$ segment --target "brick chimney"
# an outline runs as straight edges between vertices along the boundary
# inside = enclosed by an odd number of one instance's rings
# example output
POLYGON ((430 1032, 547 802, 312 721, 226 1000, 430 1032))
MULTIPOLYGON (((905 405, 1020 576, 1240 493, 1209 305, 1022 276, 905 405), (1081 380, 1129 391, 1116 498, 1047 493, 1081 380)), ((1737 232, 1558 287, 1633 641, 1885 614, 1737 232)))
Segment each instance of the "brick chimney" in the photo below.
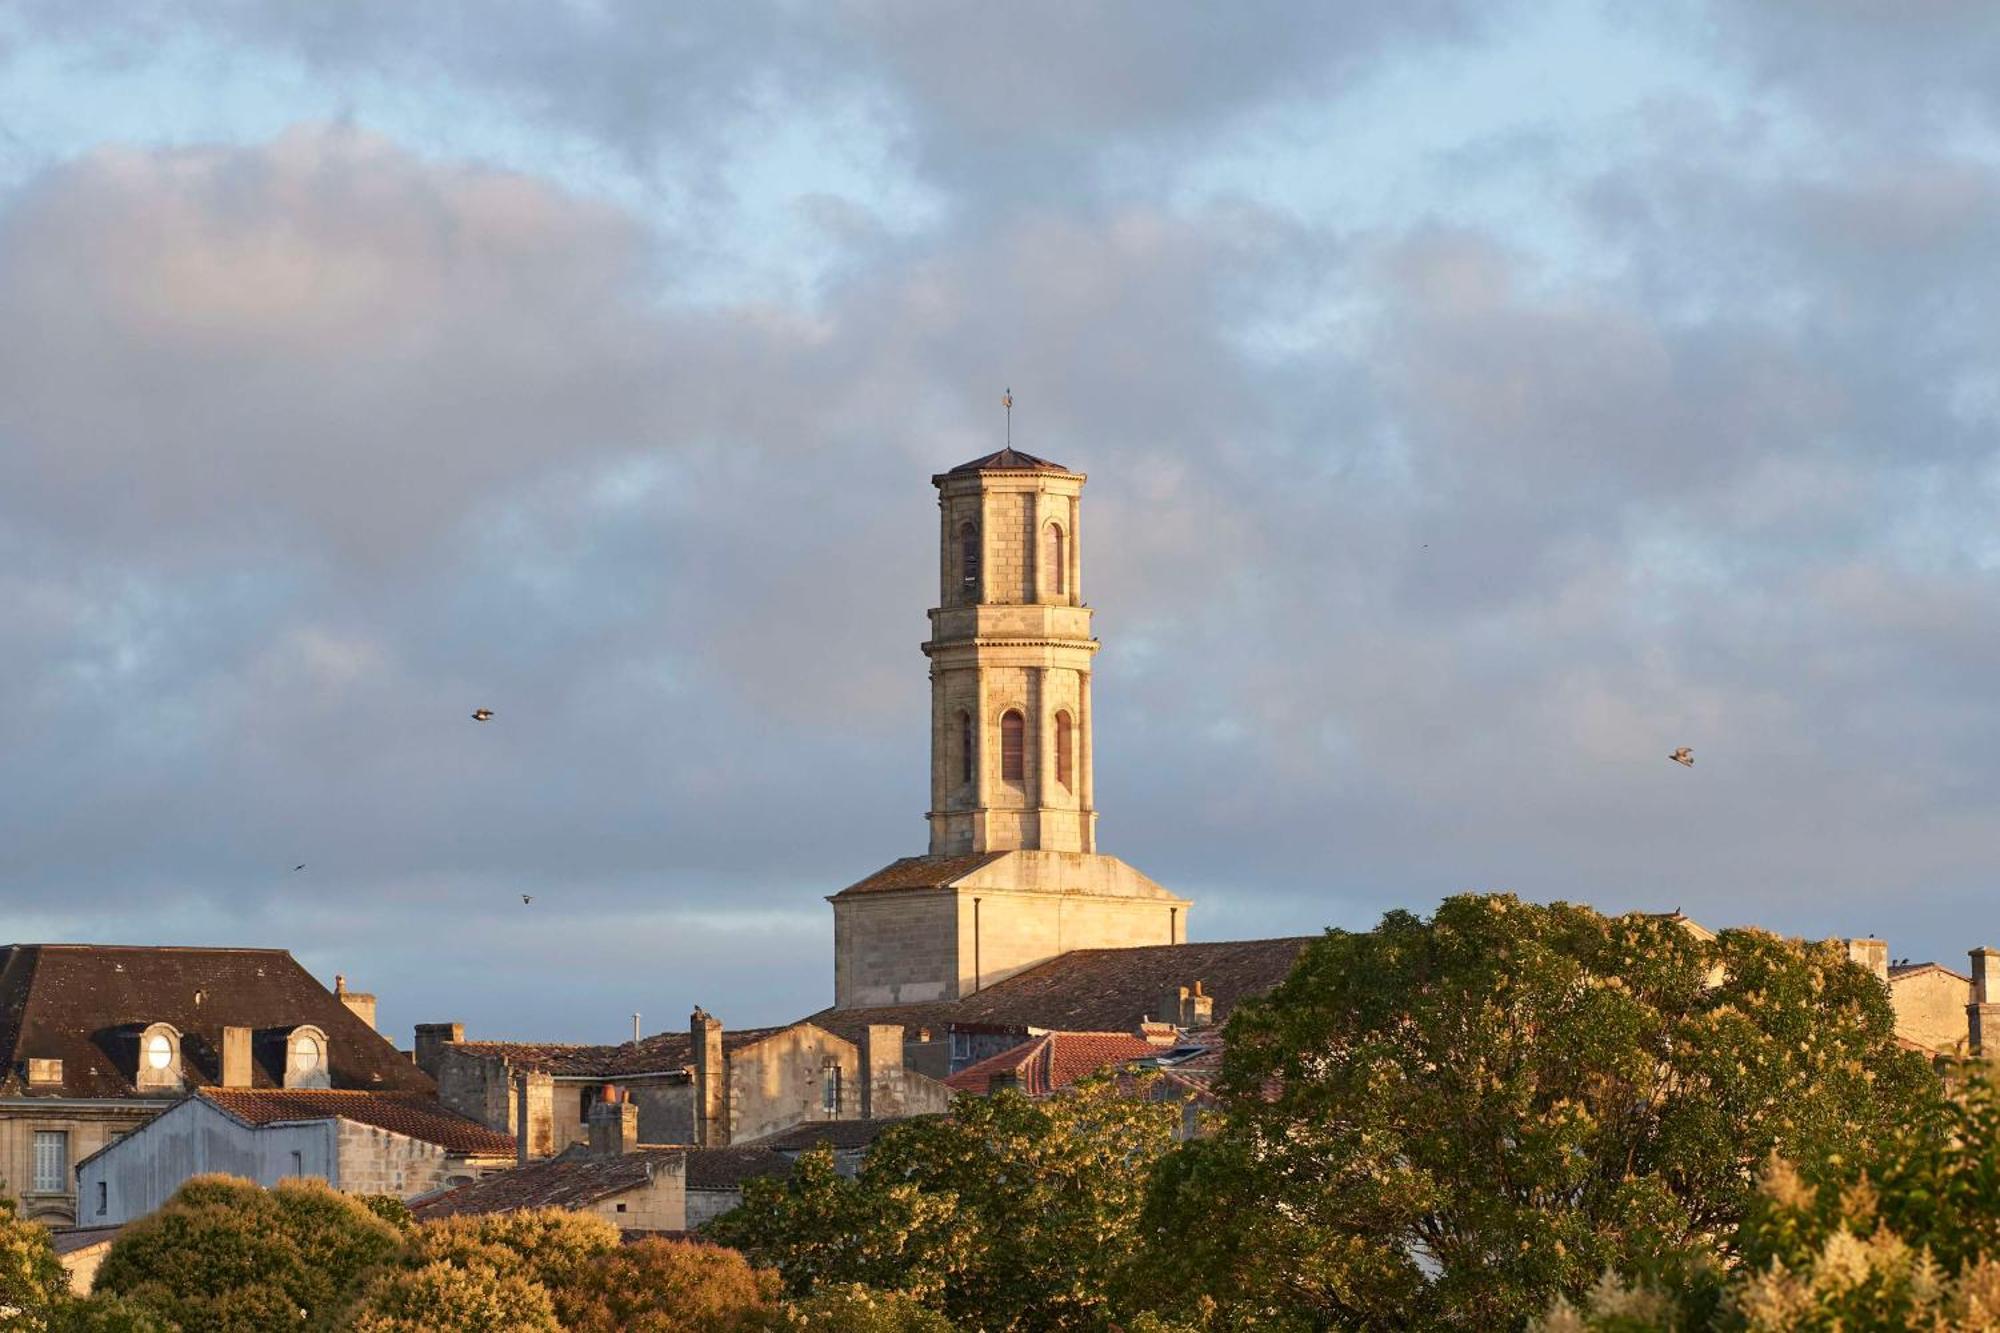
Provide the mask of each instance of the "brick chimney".
POLYGON ((456 1043, 464 1040, 464 1025, 451 1021, 415 1024, 414 1051, 414 1062, 426 1073, 436 1079, 443 1048, 447 1043, 456 1043))
POLYGON ((1179 1028, 1173 1023, 1147 1020, 1141 1022, 1136 1030, 1135 1035, 1156 1047, 1166 1048, 1176 1045, 1179 1035, 1179 1028))
POLYGON ((345 976, 337 974, 335 980, 335 994, 349 1010, 365 1021, 372 1030, 376 1027, 377 1000, 374 994, 347 990, 345 976))
POLYGON ((1967 1005, 1968 1023, 1968 1048, 1971 1054, 2000 1058, 2000 951, 1980 946, 1969 951, 1972 992, 1971 1003, 1967 1005))
POLYGON ((903 1027, 899 1025, 871 1025, 863 1028, 859 1049, 861 1093, 860 1117, 864 1119, 892 1119, 905 1114, 903 1092, 903 1027))
POLYGON ((222 1030, 221 1053, 221 1086, 226 1089, 249 1088, 253 1083, 253 1029, 246 1026, 225 1026, 222 1030))
POLYGON ((638 1144, 638 1107, 625 1097, 624 1090, 614 1085, 605 1085, 598 1101, 590 1110, 588 1118, 589 1151, 594 1156, 618 1156, 635 1150, 638 1144))
POLYGON ((694 1137, 697 1147, 726 1147, 730 1141, 722 1023, 698 1006, 690 1016, 691 1060, 693 1071, 694 1137))

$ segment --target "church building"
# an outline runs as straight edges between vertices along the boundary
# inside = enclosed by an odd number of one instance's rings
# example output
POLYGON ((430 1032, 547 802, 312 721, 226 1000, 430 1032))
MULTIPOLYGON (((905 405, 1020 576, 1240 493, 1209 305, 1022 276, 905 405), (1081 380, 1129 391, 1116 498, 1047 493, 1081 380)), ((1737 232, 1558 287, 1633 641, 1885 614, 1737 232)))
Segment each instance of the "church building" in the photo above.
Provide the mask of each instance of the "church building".
POLYGON ((834 895, 837 1010, 962 1000, 1070 951, 1180 945, 1186 940, 1188 902, 1098 847, 1092 728, 1092 611, 1082 598, 1081 496, 1085 475, 1009 447, 931 478, 939 493, 939 603, 930 614, 931 756, 928 852, 902 858, 834 895))

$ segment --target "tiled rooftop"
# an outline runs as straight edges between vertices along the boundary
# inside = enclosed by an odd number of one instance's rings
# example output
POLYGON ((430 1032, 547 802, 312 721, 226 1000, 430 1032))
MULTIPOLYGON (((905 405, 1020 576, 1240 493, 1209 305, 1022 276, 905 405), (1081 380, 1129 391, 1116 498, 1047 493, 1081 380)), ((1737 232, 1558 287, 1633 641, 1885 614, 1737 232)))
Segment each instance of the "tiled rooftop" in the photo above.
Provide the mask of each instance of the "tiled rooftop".
POLYGON ((975 1095, 986 1095, 996 1075, 1016 1074, 1020 1091, 1029 1096, 1046 1096, 1090 1076, 1131 1061, 1161 1055, 1162 1048, 1138 1036, 1116 1032, 1049 1032, 1010 1050, 967 1067, 945 1080, 954 1090, 975 1095))
POLYGON ((986 471, 1042 471, 1068 474, 1070 470, 1062 465, 1014 449, 1010 446, 951 468, 950 473, 958 474, 986 471))
POLYGON ((424 1093, 329 1089, 208 1089, 198 1094, 244 1122, 255 1125, 337 1118, 386 1130, 466 1155, 512 1157, 517 1149, 514 1138, 442 1107, 433 1096, 424 1093))
MULTIPOLYGON (((591 1045, 473 1041, 454 1042, 447 1048, 476 1055, 499 1056, 514 1067, 563 1076, 599 1078, 630 1078, 638 1075, 678 1072, 692 1064, 691 1034, 685 1031, 663 1033, 618 1045, 591 1045)), ((732 1053, 784 1030, 781 1026, 724 1031, 724 1052, 732 1053)))

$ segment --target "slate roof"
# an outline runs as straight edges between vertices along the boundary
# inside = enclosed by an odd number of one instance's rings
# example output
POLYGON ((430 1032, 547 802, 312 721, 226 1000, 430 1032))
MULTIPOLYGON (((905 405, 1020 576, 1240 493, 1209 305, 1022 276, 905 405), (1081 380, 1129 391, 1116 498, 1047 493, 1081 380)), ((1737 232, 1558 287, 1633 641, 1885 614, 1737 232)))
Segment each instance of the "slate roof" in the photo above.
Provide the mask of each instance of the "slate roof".
POLYGON ((434 1092, 433 1081, 283 950, 44 944, 0 947, 0 1097, 160 1098, 161 1093, 135 1087, 138 1031, 155 1022, 169 1023, 182 1034, 183 1075, 187 1088, 219 1083, 221 1034, 224 1026, 245 1026, 259 1031, 253 1046, 253 1085, 282 1086, 282 1048, 262 1035, 310 1023, 328 1034, 331 1078, 337 1087, 434 1092), (24 1064, 30 1058, 61 1059, 64 1080, 58 1085, 27 1085, 24 1064))
POLYGON ((951 468, 948 475, 987 471, 1042 471, 1070 474, 1070 470, 1062 465, 1007 446, 1002 449, 951 468))
POLYGON ((113 1226, 104 1226, 56 1229, 50 1232, 51 1245, 59 1257, 70 1255, 98 1246, 113 1243, 124 1229, 124 1224, 113 1226))
MULTIPOLYGON (((692 1063, 692 1037, 688 1031, 662 1033, 618 1045, 593 1045, 467 1041, 452 1043, 446 1049, 506 1059, 513 1067, 564 1076, 615 1079, 649 1074, 681 1072, 692 1063)), ((727 1055, 787 1029, 779 1026, 725 1031, 722 1043, 727 1055)))
POLYGON ((1934 971, 1942 973, 1970 985, 1972 978, 1933 961, 1892 964, 1889 968, 1889 976, 1892 981, 1905 977, 1917 975, 1930 971, 1934 971))
POLYGON ((901 858, 842 890, 832 897, 840 898, 880 892, 944 887, 1008 854, 1004 851, 954 856, 916 856, 901 858))
POLYGON ((659 1167, 675 1162, 686 1153, 686 1149, 654 1147, 611 1156, 566 1155, 528 1163, 411 1204, 413 1215, 422 1220, 465 1214, 501 1213, 540 1207, 582 1208, 645 1185, 659 1167))
POLYGON ((687 1189, 714 1190, 738 1189, 747 1180, 758 1177, 783 1177, 791 1172, 793 1164, 790 1158, 763 1145, 742 1145, 726 1147, 688 1150, 687 1189))
POLYGON ((475 1156, 515 1156, 515 1138, 444 1108, 434 1097, 423 1093, 328 1089, 208 1089, 197 1094, 252 1126, 336 1118, 369 1125, 442 1147, 451 1152, 475 1156))
POLYGON ((1066 953, 960 1000, 877 1007, 823 1010, 806 1020, 855 1042, 869 1024, 903 1024, 908 1036, 921 1027, 940 1035, 953 1025, 1079 1032, 1129 1032, 1146 1017, 1159 1015, 1169 990, 1200 980, 1213 999, 1213 1022, 1223 1024, 1240 1000, 1268 993, 1286 976, 1299 953, 1314 937, 1081 950, 1066 953))
POLYGON ((1004 1074, 1018 1074, 1020 1092, 1032 1097, 1046 1096, 1103 1070, 1131 1061, 1161 1055, 1163 1048, 1131 1034, 1110 1032, 1048 1032, 1010 1050, 969 1066, 944 1081, 955 1090, 975 1095, 986 1095, 995 1077, 1004 1074))

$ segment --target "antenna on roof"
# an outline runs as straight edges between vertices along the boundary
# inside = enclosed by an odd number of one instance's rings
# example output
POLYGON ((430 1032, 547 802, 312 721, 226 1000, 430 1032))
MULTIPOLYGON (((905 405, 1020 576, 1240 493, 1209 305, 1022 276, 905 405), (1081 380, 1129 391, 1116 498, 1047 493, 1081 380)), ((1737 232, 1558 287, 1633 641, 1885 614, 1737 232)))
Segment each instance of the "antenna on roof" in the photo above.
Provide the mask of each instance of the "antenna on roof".
POLYGON ((1006 447, 1011 448, 1011 411, 1012 405, 1011 387, 1004 390, 1003 405, 1006 411, 1006 447))

